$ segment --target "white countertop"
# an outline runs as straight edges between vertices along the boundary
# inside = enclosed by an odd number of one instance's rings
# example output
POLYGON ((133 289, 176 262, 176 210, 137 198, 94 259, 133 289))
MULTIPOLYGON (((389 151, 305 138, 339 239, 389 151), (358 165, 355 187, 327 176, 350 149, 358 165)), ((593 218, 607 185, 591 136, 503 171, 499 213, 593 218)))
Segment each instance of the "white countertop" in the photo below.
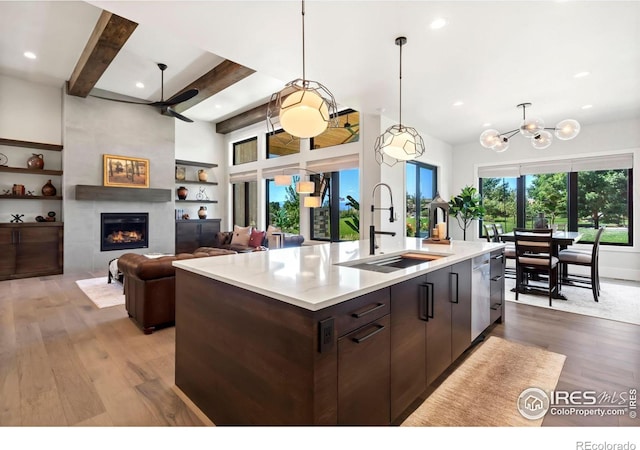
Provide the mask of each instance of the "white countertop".
POLYGON ((278 249, 267 251, 173 261, 175 267, 242 288, 310 310, 315 311, 341 302, 474 257, 504 247, 501 243, 453 241, 449 245, 437 244, 423 244, 421 239, 407 238, 403 241, 382 236, 377 238, 380 247, 373 256, 369 256, 369 241, 365 240, 278 249), (401 253, 408 250, 418 250, 451 255, 432 261, 426 261, 418 265, 386 273, 364 270, 335 264, 401 253))

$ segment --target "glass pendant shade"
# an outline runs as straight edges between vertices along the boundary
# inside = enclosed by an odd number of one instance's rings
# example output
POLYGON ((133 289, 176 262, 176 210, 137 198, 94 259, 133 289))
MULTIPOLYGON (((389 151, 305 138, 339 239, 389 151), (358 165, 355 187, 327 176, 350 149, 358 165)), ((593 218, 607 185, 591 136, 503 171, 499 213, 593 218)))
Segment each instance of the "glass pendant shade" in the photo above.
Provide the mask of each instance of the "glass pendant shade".
POLYGON ((544 130, 544 123, 541 119, 535 118, 530 118, 522 121, 520 128, 520 133, 526 137, 531 138, 537 135, 539 131, 544 130))
POLYGON ((291 185, 292 179, 291 175, 276 175, 274 178, 275 185, 280 186, 287 186, 291 185))
POLYGON ((498 138, 496 144, 492 147, 491 147, 495 152, 500 153, 506 151, 509 147, 509 139, 505 137, 501 137, 503 138, 498 138))
POLYGON ((304 207, 313 208, 322 206, 321 205, 321 197, 319 196, 307 196, 309 197, 305 197, 303 203, 304 207))
POLYGON ((293 136, 301 138, 309 138, 317 136, 326 130, 330 118, 329 109, 325 101, 322 97, 312 90, 303 89, 290 94, 282 103, 279 115, 281 125, 284 130, 293 136))
POLYGON ((545 130, 541 130, 531 141, 533 147, 540 150, 548 148, 551 145, 553 138, 552 134, 545 130))
POLYGON ((296 192, 300 194, 310 194, 315 192, 315 183, 311 181, 299 181, 296 185, 296 192))
POLYGON ((480 142, 482 146, 489 149, 494 147, 499 141, 499 131, 494 129, 486 129, 480 136, 480 142))
POLYGON ((571 119, 567 119, 560 122, 556 125, 554 133, 557 138, 561 140, 569 140, 575 138, 579 134, 580 130, 580 124, 575 120, 571 119))

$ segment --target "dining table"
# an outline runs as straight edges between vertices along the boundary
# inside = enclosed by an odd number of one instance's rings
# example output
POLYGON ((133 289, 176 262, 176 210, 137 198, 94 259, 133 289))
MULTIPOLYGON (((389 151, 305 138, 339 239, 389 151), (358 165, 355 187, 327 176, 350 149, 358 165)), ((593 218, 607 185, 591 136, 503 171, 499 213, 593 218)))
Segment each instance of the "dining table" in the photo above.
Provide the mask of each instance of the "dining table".
MULTIPOLYGON (((559 252, 580 241, 583 236, 582 232, 574 231, 554 231, 552 237, 552 252, 553 256, 558 257, 559 252)), ((563 277, 560 281, 558 292, 553 298, 555 299, 566 300, 566 296, 559 291, 562 285, 572 284, 566 279, 567 270, 564 266, 562 271, 563 277)), ((499 239, 503 242, 515 242, 514 232, 499 234, 499 239)), ((536 295, 548 295, 546 290, 537 289, 534 287, 530 287, 526 289, 526 293, 536 295)), ((515 292, 515 287, 511 290, 515 292)))

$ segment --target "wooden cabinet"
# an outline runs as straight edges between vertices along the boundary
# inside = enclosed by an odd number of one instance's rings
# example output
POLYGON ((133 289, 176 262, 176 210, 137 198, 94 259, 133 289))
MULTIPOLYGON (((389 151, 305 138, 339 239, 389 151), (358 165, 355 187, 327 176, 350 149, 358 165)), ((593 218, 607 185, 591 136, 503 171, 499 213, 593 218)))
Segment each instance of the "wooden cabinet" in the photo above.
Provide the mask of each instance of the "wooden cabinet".
POLYGON ((499 320, 504 320, 504 309, 505 287, 504 273, 505 269, 505 265, 504 250, 499 250, 491 253, 490 258, 490 322, 493 323, 499 320))
POLYGON ((175 232, 175 253, 190 253, 200 247, 212 246, 217 232, 220 232, 220 219, 196 219, 192 220, 177 220, 175 232))
POLYGON ((24 278, 26 277, 59 274, 63 272, 63 225, 59 223, 38 223, 36 224, 0 224, 0 279, 24 278))
POLYGON ((471 261, 465 261, 395 285, 391 287, 391 419, 395 419, 440 375, 448 368, 450 364, 471 345, 471 261))
POLYGON ((471 302, 472 298, 471 277, 471 261, 467 260, 451 266, 450 279, 452 317, 451 352, 451 360, 454 361, 472 344, 471 333, 471 302))
POLYGON ((338 339, 338 425, 388 425, 390 421, 390 367, 389 363, 390 351, 390 318, 388 314, 338 339))

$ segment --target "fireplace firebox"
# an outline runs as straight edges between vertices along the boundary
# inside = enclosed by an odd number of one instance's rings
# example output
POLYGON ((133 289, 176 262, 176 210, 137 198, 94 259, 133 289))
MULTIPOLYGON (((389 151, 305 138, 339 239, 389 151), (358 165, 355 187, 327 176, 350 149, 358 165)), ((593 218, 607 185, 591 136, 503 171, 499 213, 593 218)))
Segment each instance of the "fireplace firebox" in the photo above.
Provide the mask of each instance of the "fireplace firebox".
POLYGON ((148 213, 101 213, 101 251, 106 251, 141 248, 148 248, 148 213))

